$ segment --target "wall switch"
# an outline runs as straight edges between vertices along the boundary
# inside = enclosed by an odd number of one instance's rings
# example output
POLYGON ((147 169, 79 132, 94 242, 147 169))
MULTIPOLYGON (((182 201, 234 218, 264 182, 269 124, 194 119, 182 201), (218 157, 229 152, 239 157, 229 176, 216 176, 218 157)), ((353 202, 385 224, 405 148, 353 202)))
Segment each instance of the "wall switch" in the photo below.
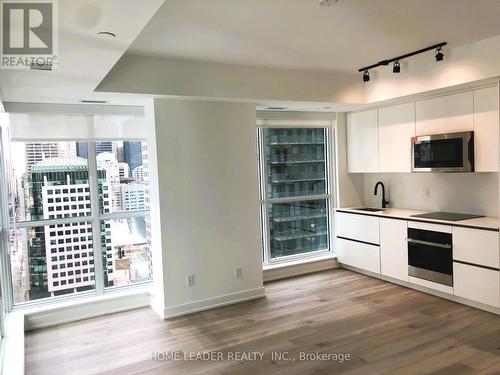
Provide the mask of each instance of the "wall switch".
POLYGON ((421 190, 421 196, 425 198, 429 198, 430 196, 430 191, 429 187, 422 187, 421 190))
POLYGON ((187 278, 187 284, 189 287, 194 286, 195 282, 195 276, 193 275, 188 275, 187 278))
POLYGON ((242 267, 236 267, 235 270, 235 278, 242 278, 242 267))

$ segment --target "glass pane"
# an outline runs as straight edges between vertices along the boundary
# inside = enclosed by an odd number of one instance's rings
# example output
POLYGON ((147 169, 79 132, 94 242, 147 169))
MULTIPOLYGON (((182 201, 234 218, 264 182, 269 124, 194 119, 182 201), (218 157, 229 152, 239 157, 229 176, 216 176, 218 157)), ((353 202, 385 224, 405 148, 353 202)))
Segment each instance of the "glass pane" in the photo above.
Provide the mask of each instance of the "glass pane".
POLYGON ((88 163, 86 157, 77 157, 76 142, 11 142, 7 160, 8 194, 10 222, 73 217, 90 215, 90 194, 88 180, 88 163))
MULTIPOLYGON (((148 183, 147 162, 147 146, 145 142, 137 141, 115 141, 111 142, 96 142, 96 157, 98 173, 103 177, 99 179, 99 187, 100 211, 105 213, 140 210, 146 209, 149 207, 147 199, 148 183)), ((85 151, 82 145, 81 149, 82 153, 85 151)))
POLYGON ((103 254, 104 275, 105 287, 122 286, 145 281, 152 279, 152 266, 149 237, 149 218, 145 217, 136 217, 132 218, 101 221, 101 239, 103 254))
POLYGON ((274 198, 326 194, 325 153, 325 130, 321 128, 308 129, 298 128, 277 128, 275 129, 264 129, 264 137, 267 169, 268 187, 268 198, 274 198))
POLYGON ((90 222, 69 223, 13 229, 10 230, 10 254, 13 284, 14 303, 18 303, 95 289, 92 231, 90 222))
POLYGON ((327 250, 329 247, 328 234, 328 216, 326 199, 317 200, 301 201, 287 203, 277 203, 269 204, 271 258, 275 258, 321 250, 327 250))

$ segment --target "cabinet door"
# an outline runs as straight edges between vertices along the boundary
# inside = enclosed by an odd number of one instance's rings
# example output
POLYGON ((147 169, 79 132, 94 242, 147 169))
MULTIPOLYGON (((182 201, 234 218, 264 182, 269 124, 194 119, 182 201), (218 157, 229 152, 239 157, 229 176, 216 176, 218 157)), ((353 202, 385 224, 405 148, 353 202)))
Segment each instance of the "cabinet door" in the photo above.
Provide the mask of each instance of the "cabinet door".
POLYGON ((372 272, 380 274, 380 251, 379 246, 366 244, 358 242, 337 238, 337 251, 338 259, 340 263, 348 265, 372 272))
POLYGON ((365 111, 347 114, 347 136, 348 158, 348 171, 351 173, 379 172, 378 151, 378 128, 377 109, 365 111))
POLYGON ((475 150, 475 170, 478 172, 494 172, 498 171, 499 157, 499 118, 498 105, 499 101, 498 86, 474 90, 474 128, 475 150))
POLYGON ((453 268, 454 278, 454 294, 457 296, 496 307, 500 307, 500 272, 497 270, 492 270, 454 262, 453 268))
POLYGON ((381 274, 401 280, 408 281, 408 255, 406 238, 407 236, 407 221, 382 218, 380 220, 380 243, 381 265, 381 274))
POLYGON ((379 121, 379 168, 380 172, 411 172, 411 137, 415 136, 415 102, 392 106, 379 109, 378 117, 379 121))
POLYGON ((499 233, 495 231, 489 231, 467 228, 453 227, 453 259, 461 261, 495 268, 499 268, 500 255, 499 244, 499 233))
POLYGON ((422 100, 416 102, 416 136, 425 135, 469 131, 473 131, 473 91, 466 92, 448 95, 422 100))
POLYGON ((379 218, 375 216, 363 215, 337 212, 335 217, 336 217, 335 225, 336 229, 336 235, 342 237, 379 245, 379 218))

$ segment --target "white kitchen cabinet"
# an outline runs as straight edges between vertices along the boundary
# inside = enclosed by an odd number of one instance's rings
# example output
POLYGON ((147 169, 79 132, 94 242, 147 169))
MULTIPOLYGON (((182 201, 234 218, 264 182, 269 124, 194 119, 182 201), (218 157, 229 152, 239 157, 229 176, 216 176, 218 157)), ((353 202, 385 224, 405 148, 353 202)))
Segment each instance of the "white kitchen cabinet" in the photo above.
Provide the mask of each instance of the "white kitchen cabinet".
POLYGON ((499 233, 495 231, 490 231, 457 227, 453 227, 453 259, 469 263, 491 267, 495 268, 499 268, 500 257, 499 242, 499 233))
POLYGON ((378 138, 379 144, 378 148, 379 152, 379 168, 380 172, 411 172, 411 137, 415 137, 415 103, 411 102, 379 109, 378 117, 379 123, 379 133, 378 138))
POLYGON ((379 171, 378 150, 378 113, 377 109, 360 112, 352 113, 347 114, 347 141, 348 163, 348 173, 366 173, 379 171))
POLYGON ((456 132, 471 131, 474 129, 473 112, 473 90, 459 93, 441 96, 423 100, 416 101, 416 136, 456 132))
POLYGON ((350 213, 336 212, 336 219, 335 223, 336 229, 336 235, 341 237, 366 242, 379 245, 379 217, 367 215, 353 214, 350 213))
POLYGON ((499 114, 498 110, 499 100, 498 86, 493 86, 474 90, 474 128, 475 150, 475 171, 480 172, 494 172, 498 171, 499 159, 499 114))
POLYGON ((337 238, 337 255, 340 263, 355 267, 375 273, 380 274, 380 251, 379 246, 362 243, 344 239, 337 238))
POLYGON ((381 218, 380 221, 380 258, 381 274, 387 276, 408 282, 408 255, 406 237, 407 239, 407 221, 402 220, 381 218))
POLYGON ((453 266, 454 278, 454 295, 492 306, 500 307, 500 272, 497 270, 492 270, 454 262, 453 266))

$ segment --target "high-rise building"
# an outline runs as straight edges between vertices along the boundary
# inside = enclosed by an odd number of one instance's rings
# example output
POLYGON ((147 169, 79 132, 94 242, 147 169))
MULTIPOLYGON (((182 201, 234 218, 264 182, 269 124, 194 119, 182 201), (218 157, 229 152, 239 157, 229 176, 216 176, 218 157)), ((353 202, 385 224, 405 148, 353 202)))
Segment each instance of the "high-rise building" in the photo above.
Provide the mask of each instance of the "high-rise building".
POLYGON ((142 164, 142 142, 138 141, 123 141, 123 152, 124 162, 128 164, 131 170, 133 170, 142 164))
POLYGON ((26 166, 27 172, 31 171, 32 166, 48 158, 63 157, 72 157, 76 156, 77 152, 76 146, 74 142, 25 142, 25 150, 26 166))
MULTIPOLYGON (((113 142, 96 142, 96 155, 106 152, 113 152, 113 142)), ((77 156, 85 159, 88 158, 87 142, 76 142, 76 154, 77 156)))
POLYGON ((126 179, 130 177, 130 168, 128 164, 123 162, 119 162, 118 164, 119 176, 121 179, 126 179))
POLYGON ((269 205, 269 222, 271 253, 271 258, 324 249, 328 249, 328 212, 326 199, 300 199, 304 197, 315 195, 320 196, 326 194, 325 134, 325 130, 320 128, 312 129, 288 128, 284 129, 266 129, 265 135, 267 174, 268 186, 267 193, 269 198, 288 198, 287 203, 273 203, 269 205))
POLYGON ((144 179, 144 170, 143 165, 142 165, 132 170, 132 178, 137 181, 143 181, 144 179))
MULTIPOLYGON (((54 224, 34 228, 29 230, 28 238, 29 244, 28 258, 30 279, 30 299, 35 299, 89 289, 95 285, 94 258, 91 223, 83 221, 74 223, 54 224)), ((78 216, 90 216, 91 212, 90 193, 88 178, 88 166, 86 160, 78 157, 57 157, 47 159, 32 166, 31 172, 28 176, 28 186, 32 200, 30 208, 32 220, 49 219, 60 219, 78 216)), ((110 199, 107 189, 105 170, 98 169, 97 174, 99 199, 105 210, 109 211, 110 199)), ((106 230, 101 230, 101 237, 107 237, 106 230)), ((103 250, 103 258, 108 256, 103 250)))
MULTIPOLYGON (((112 203, 113 211, 117 211, 121 209, 122 203, 120 184, 121 173, 120 164, 117 160, 114 154, 109 152, 104 152, 99 154, 96 158, 97 168, 101 169, 106 171, 106 175, 107 183, 111 191, 112 197, 112 203)), ((123 165, 122 168, 123 171, 123 165)))
POLYGON ((136 210, 140 210, 145 209, 145 185, 134 183, 129 184, 121 184, 122 209, 126 211, 136 210))

